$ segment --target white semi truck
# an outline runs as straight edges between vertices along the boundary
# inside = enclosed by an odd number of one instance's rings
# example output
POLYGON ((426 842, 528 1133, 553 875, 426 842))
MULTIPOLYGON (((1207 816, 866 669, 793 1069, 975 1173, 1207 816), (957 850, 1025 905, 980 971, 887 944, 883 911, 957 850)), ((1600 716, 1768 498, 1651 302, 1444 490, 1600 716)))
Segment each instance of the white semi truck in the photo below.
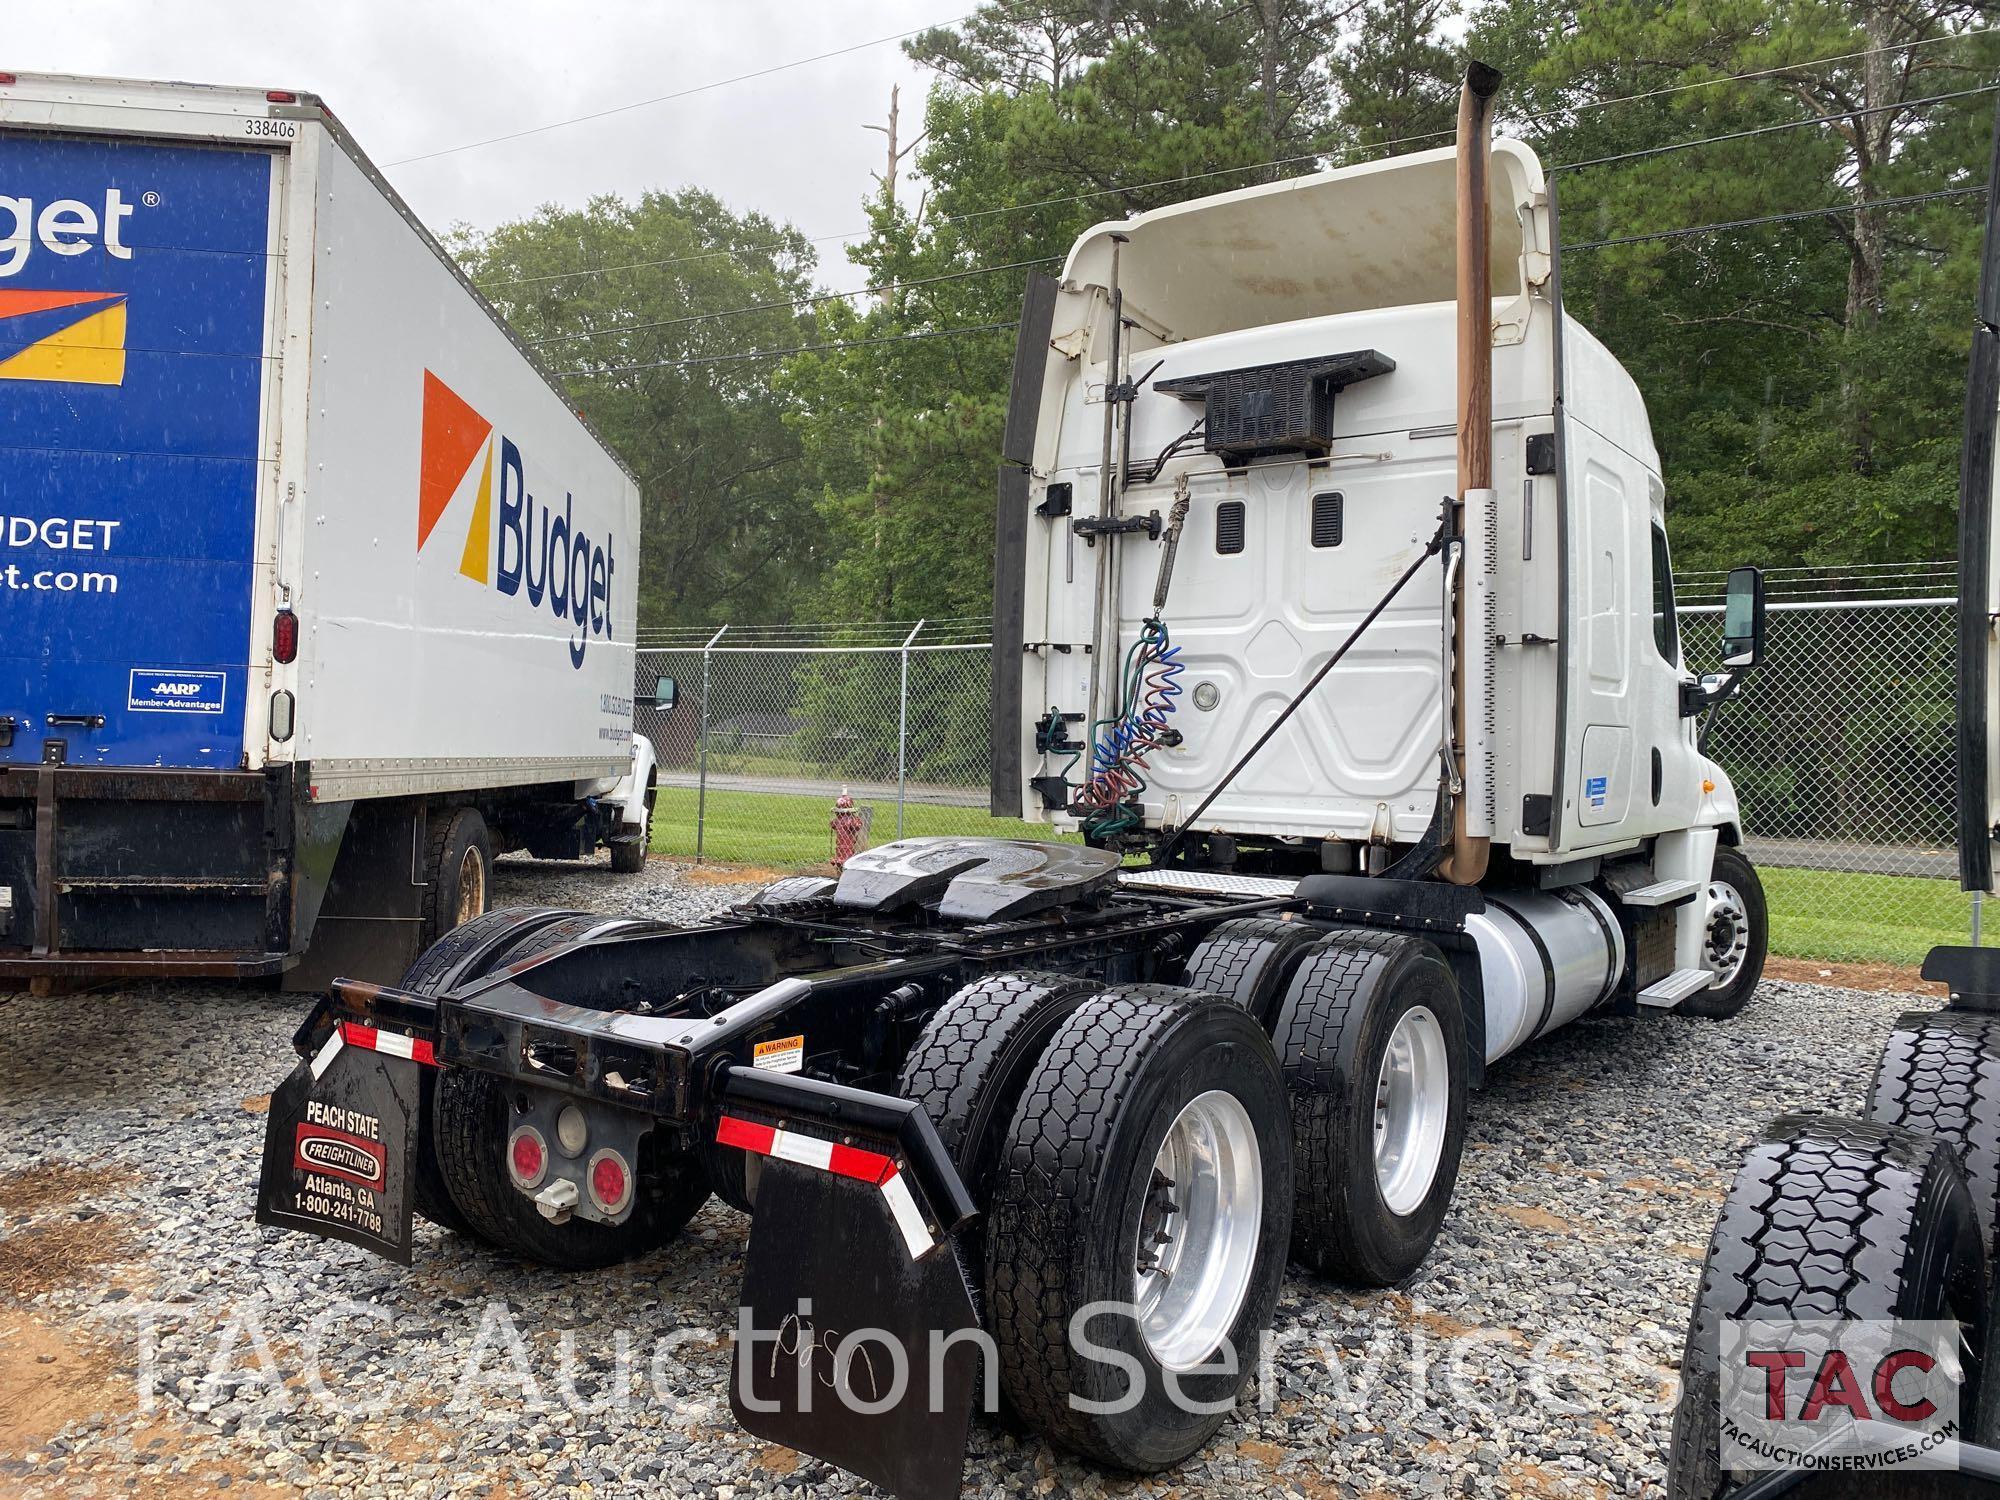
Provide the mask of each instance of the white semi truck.
POLYGON ((634 480, 317 99, 295 92, 0 73, 0 839, 0 982, 122 975, 274 975, 316 989, 337 972, 391 978, 456 922, 485 910, 492 855, 512 848, 573 859, 607 842, 622 869, 643 860, 652 777, 651 745, 631 733, 640 504, 634 480))
MULTIPOLYGON (((338 982, 298 1036, 301 1062, 272 1098, 258 1218, 410 1258, 414 1216, 556 1267, 602 1266, 658 1246, 713 1193, 753 1213, 731 1404, 745 1426, 915 1498, 957 1496, 969 1412, 1003 1406, 1028 1428, 1111 1467, 1159 1470, 1211 1437, 1253 1371, 1286 1266, 1376 1287, 1411 1275, 1439 1234, 1457 1177, 1467 1092, 1507 1053, 1584 1014, 1733 1013, 1763 965, 1763 906, 1726 775, 1700 752, 1697 727, 1734 679, 1698 680, 1676 641, 1658 462, 1633 382, 1560 304, 1553 211, 1533 153, 1489 134, 1495 74, 1474 68, 1462 102, 1460 146, 1199 200, 1091 231, 1025 301, 999 482, 993 806, 1083 832, 1083 842, 908 839, 853 857, 836 880, 795 876, 698 929, 545 910, 496 912, 451 934, 396 986, 338 982)), ((1733 578, 1727 664, 1754 666, 1762 630, 1758 575, 1733 578)))

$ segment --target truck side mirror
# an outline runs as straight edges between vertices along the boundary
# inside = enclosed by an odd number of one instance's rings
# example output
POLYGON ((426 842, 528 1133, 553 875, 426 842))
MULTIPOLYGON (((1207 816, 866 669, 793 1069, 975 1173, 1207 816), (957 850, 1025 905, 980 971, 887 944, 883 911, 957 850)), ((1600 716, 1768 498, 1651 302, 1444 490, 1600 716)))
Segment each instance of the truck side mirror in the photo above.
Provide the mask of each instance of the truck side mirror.
POLYGON ((1732 569, 1727 576, 1722 647, 1722 664, 1726 669, 1745 670, 1758 666, 1763 659, 1765 642, 1765 607, 1763 574, 1758 567, 1746 566, 1732 569))
POLYGON ((643 700, 643 706, 653 707, 663 712, 671 711, 677 700, 677 684, 672 677, 657 677, 650 699, 643 700))

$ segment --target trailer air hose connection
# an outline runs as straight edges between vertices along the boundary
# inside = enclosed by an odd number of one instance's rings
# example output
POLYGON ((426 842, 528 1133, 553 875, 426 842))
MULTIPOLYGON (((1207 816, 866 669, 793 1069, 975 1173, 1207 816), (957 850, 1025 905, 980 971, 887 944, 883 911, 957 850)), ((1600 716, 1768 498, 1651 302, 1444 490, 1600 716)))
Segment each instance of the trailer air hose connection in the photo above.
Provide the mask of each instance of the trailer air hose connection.
POLYGON ((1147 619, 1124 661, 1116 717, 1091 725, 1091 775, 1072 800, 1070 808, 1091 840, 1107 839, 1142 823, 1137 801, 1146 788, 1147 753, 1164 744, 1178 743, 1179 735, 1169 724, 1183 690, 1179 681, 1184 669, 1164 621, 1156 617, 1147 619))

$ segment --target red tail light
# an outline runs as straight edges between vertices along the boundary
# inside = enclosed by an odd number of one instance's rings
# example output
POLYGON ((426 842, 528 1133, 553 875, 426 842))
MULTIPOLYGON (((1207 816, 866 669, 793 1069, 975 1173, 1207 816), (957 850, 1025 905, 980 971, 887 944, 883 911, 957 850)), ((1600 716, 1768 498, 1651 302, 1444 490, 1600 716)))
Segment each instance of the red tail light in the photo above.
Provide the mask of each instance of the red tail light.
POLYGON ((594 1156, 589 1167, 589 1186, 597 1206, 606 1213, 616 1214, 623 1211, 631 1198, 631 1180, 624 1158, 615 1151, 606 1148, 594 1156))
POLYGON ((266 91, 265 96, 268 102, 276 104, 294 104, 298 102, 298 96, 295 91, 273 89, 266 91))
POLYGON ((280 609, 274 617, 273 634, 273 656, 279 664, 289 664, 295 661, 299 642, 299 628, 297 615, 291 609, 280 609))
POLYGON ((11 86, 17 84, 17 77, 14 73, 8 72, 0 72, 0 86, 11 86))
POLYGON ((546 1146, 540 1134, 531 1127, 523 1126, 515 1132, 509 1144, 508 1162, 510 1173, 516 1185, 524 1190, 532 1190, 540 1184, 545 1173, 547 1162, 546 1146))

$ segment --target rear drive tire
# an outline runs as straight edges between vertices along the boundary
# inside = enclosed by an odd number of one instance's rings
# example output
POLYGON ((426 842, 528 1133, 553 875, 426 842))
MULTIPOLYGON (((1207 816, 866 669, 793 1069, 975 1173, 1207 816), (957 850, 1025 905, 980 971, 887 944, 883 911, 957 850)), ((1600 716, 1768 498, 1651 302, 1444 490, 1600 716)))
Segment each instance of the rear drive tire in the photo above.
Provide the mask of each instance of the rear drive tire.
POLYGON ((1268 1039, 1246 1012, 1225 1002, 1163 985, 1115 988, 1085 1002, 1053 1035, 1015 1110, 995 1180, 986 1241, 987 1307, 1005 1399, 1038 1432, 1104 1465, 1147 1473, 1177 1464, 1209 1441, 1254 1369, 1256 1342, 1274 1314, 1290 1225, 1290 1136, 1281 1081, 1268 1039), (1094 1313, 1071 1339, 1072 1320, 1098 1302, 1124 1309, 1094 1313), (1124 1366, 1106 1358, 1113 1351, 1137 1365, 1136 1400, 1124 1366), (1206 1372, 1198 1368, 1226 1346, 1235 1359, 1206 1372), (1079 1410, 1072 1399, 1117 1407, 1109 1412, 1079 1410), (1170 1368, 1182 1394, 1176 1401, 1167 1384, 1170 1368))
MULTIPOLYGON (((495 910, 456 928, 424 952, 404 974, 400 987, 420 994, 437 995, 485 973, 505 959, 510 949, 542 928, 578 913, 558 909, 529 907, 495 910)), ((420 1094, 418 1111, 419 1133, 412 1201, 418 1215, 454 1233, 479 1237, 449 1195, 438 1163, 433 1116, 437 1069, 419 1068, 420 1094)))
MULTIPOLYGON (((1103 987, 1095 980, 1047 973, 1021 972, 988 976, 957 991, 931 1017, 900 1069, 898 1093, 924 1108, 976 1206, 983 1209, 990 1200, 993 1176, 1018 1102, 1050 1038, 1065 1020, 1103 987)), ((970 1265, 983 1264, 983 1220, 977 1219, 959 1235, 964 1255, 970 1265)))
POLYGON ((1709 885, 1711 916, 1702 940, 1703 961, 1716 975, 1709 988, 1681 1001, 1679 1012, 1712 1019, 1728 1019, 1739 1013, 1752 998, 1764 968, 1768 946, 1768 920, 1764 892, 1754 866, 1739 850, 1724 846, 1716 850, 1709 885))
POLYGON ((1288 984, 1306 950, 1325 937, 1324 931, 1299 922, 1288 922, 1270 918, 1242 918, 1222 923, 1210 932, 1193 951, 1186 964, 1182 982, 1187 988, 1233 1000, 1269 1031, 1288 984))
POLYGON ((1301 962, 1280 1008, 1273 1035, 1289 1095, 1296 1166, 1296 1201, 1292 1253, 1301 1264, 1323 1276, 1367 1286, 1392 1286, 1418 1269, 1438 1235, 1454 1189, 1465 1132, 1466 1039, 1461 998, 1448 962, 1432 943, 1409 934, 1354 930, 1329 936, 1301 962))
POLYGON ((616 873, 634 874, 643 872, 648 854, 657 790, 656 778, 649 776, 643 802, 643 819, 638 833, 634 835, 621 834, 608 841, 611 870, 616 873))
POLYGON ((1723 1323, 1734 1319, 1861 1320, 1956 1318, 1965 1324, 1967 1382, 1961 1392, 1961 1412, 1969 1419, 1979 1408, 1979 1358, 1987 1337, 1988 1287, 1975 1210, 1950 1146, 1901 1127, 1826 1116, 1790 1115, 1775 1120, 1751 1149, 1735 1180, 1712 1238, 1683 1355, 1681 1396, 1675 1411, 1667 1490, 1671 1500, 1713 1500, 1729 1486, 1720 1453, 1720 1349, 1723 1323))
POLYGON ((1952 1145, 1957 1155, 1979 1219, 1983 1245, 1989 1257, 1994 1254, 1996 1209, 2000 1207, 2000 1015, 1948 1010, 1907 1013, 1897 1020, 1869 1088, 1863 1116, 1875 1122, 1906 1127, 1952 1145))
POLYGON ((429 837, 425 869, 426 887, 422 910, 424 945, 429 948, 450 931, 487 911, 492 882, 493 856, 490 835, 482 815, 475 808, 463 807, 432 810, 428 821, 429 837))

